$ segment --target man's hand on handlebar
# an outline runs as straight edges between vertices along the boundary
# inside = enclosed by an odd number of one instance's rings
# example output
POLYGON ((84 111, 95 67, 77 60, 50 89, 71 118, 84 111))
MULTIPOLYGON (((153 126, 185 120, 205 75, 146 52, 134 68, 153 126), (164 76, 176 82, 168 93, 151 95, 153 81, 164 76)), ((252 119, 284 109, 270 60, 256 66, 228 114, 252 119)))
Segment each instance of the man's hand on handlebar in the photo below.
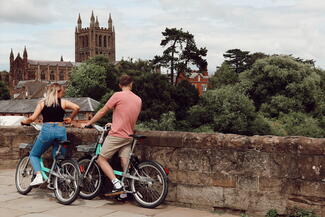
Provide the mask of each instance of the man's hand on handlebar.
POLYGON ((93 128, 93 126, 92 125, 88 125, 86 122, 85 124, 81 124, 81 128, 93 128))
POLYGON ((107 128, 111 128, 112 123, 108 123, 105 125, 107 128))

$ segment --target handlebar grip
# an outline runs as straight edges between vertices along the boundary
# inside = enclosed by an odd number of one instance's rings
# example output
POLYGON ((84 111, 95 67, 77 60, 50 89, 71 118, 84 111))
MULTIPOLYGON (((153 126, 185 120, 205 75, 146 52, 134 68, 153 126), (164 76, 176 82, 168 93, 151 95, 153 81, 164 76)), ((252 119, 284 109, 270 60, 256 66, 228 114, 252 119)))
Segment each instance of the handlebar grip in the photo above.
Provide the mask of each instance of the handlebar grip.
POLYGON ((31 126, 31 124, 27 124, 21 123, 22 126, 31 126))
POLYGON ((83 128, 89 128, 90 129, 94 127, 91 125, 87 125, 83 128))

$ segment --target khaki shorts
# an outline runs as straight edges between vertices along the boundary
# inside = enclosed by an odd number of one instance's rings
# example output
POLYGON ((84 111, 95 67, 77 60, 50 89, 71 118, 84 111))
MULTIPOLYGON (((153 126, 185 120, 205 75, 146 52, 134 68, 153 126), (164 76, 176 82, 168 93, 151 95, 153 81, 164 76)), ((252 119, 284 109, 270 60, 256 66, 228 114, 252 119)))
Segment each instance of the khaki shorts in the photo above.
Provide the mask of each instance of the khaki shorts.
POLYGON ((122 157, 128 158, 131 150, 131 146, 132 138, 123 138, 111 136, 107 136, 105 140, 101 150, 100 155, 107 159, 110 159, 115 153, 115 152, 119 151, 119 156, 122 157))

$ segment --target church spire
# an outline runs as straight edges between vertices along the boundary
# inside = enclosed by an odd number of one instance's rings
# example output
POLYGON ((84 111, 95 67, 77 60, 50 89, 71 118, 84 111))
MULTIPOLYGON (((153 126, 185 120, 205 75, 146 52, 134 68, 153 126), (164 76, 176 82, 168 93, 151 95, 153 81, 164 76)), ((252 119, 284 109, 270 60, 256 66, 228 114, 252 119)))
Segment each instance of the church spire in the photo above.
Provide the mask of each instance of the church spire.
POLYGON ((99 26, 98 16, 96 16, 96 22, 95 23, 96 27, 100 27, 99 26))
POLYGON ((77 23, 79 24, 80 23, 81 25, 82 21, 80 16, 80 12, 79 14, 77 23))
POLYGON ((112 29, 112 22, 111 13, 109 13, 108 26, 109 29, 112 29))
POLYGON ((10 63, 14 61, 14 57, 13 50, 11 48, 10 57, 10 63))
POLYGON ((28 56, 26 46, 24 48, 23 54, 23 58, 26 59, 27 59, 28 56))
POLYGON ((93 10, 92 13, 90 20, 90 27, 94 27, 95 25, 95 20, 93 10))

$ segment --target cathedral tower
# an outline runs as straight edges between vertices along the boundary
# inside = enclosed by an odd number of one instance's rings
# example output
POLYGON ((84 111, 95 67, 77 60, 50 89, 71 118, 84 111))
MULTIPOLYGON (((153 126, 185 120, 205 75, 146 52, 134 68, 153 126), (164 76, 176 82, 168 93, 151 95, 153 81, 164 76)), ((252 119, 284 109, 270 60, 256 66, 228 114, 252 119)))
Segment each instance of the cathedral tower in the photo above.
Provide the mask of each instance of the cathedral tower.
POLYGON ((82 22, 79 14, 77 25, 75 33, 75 62, 82 62, 88 59, 97 55, 102 55, 107 56, 110 62, 116 62, 115 43, 115 32, 111 16, 109 13, 108 26, 107 28, 99 26, 98 16, 95 20, 94 12, 92 12, 90 20, 90 26, 82 29, 82 22))

